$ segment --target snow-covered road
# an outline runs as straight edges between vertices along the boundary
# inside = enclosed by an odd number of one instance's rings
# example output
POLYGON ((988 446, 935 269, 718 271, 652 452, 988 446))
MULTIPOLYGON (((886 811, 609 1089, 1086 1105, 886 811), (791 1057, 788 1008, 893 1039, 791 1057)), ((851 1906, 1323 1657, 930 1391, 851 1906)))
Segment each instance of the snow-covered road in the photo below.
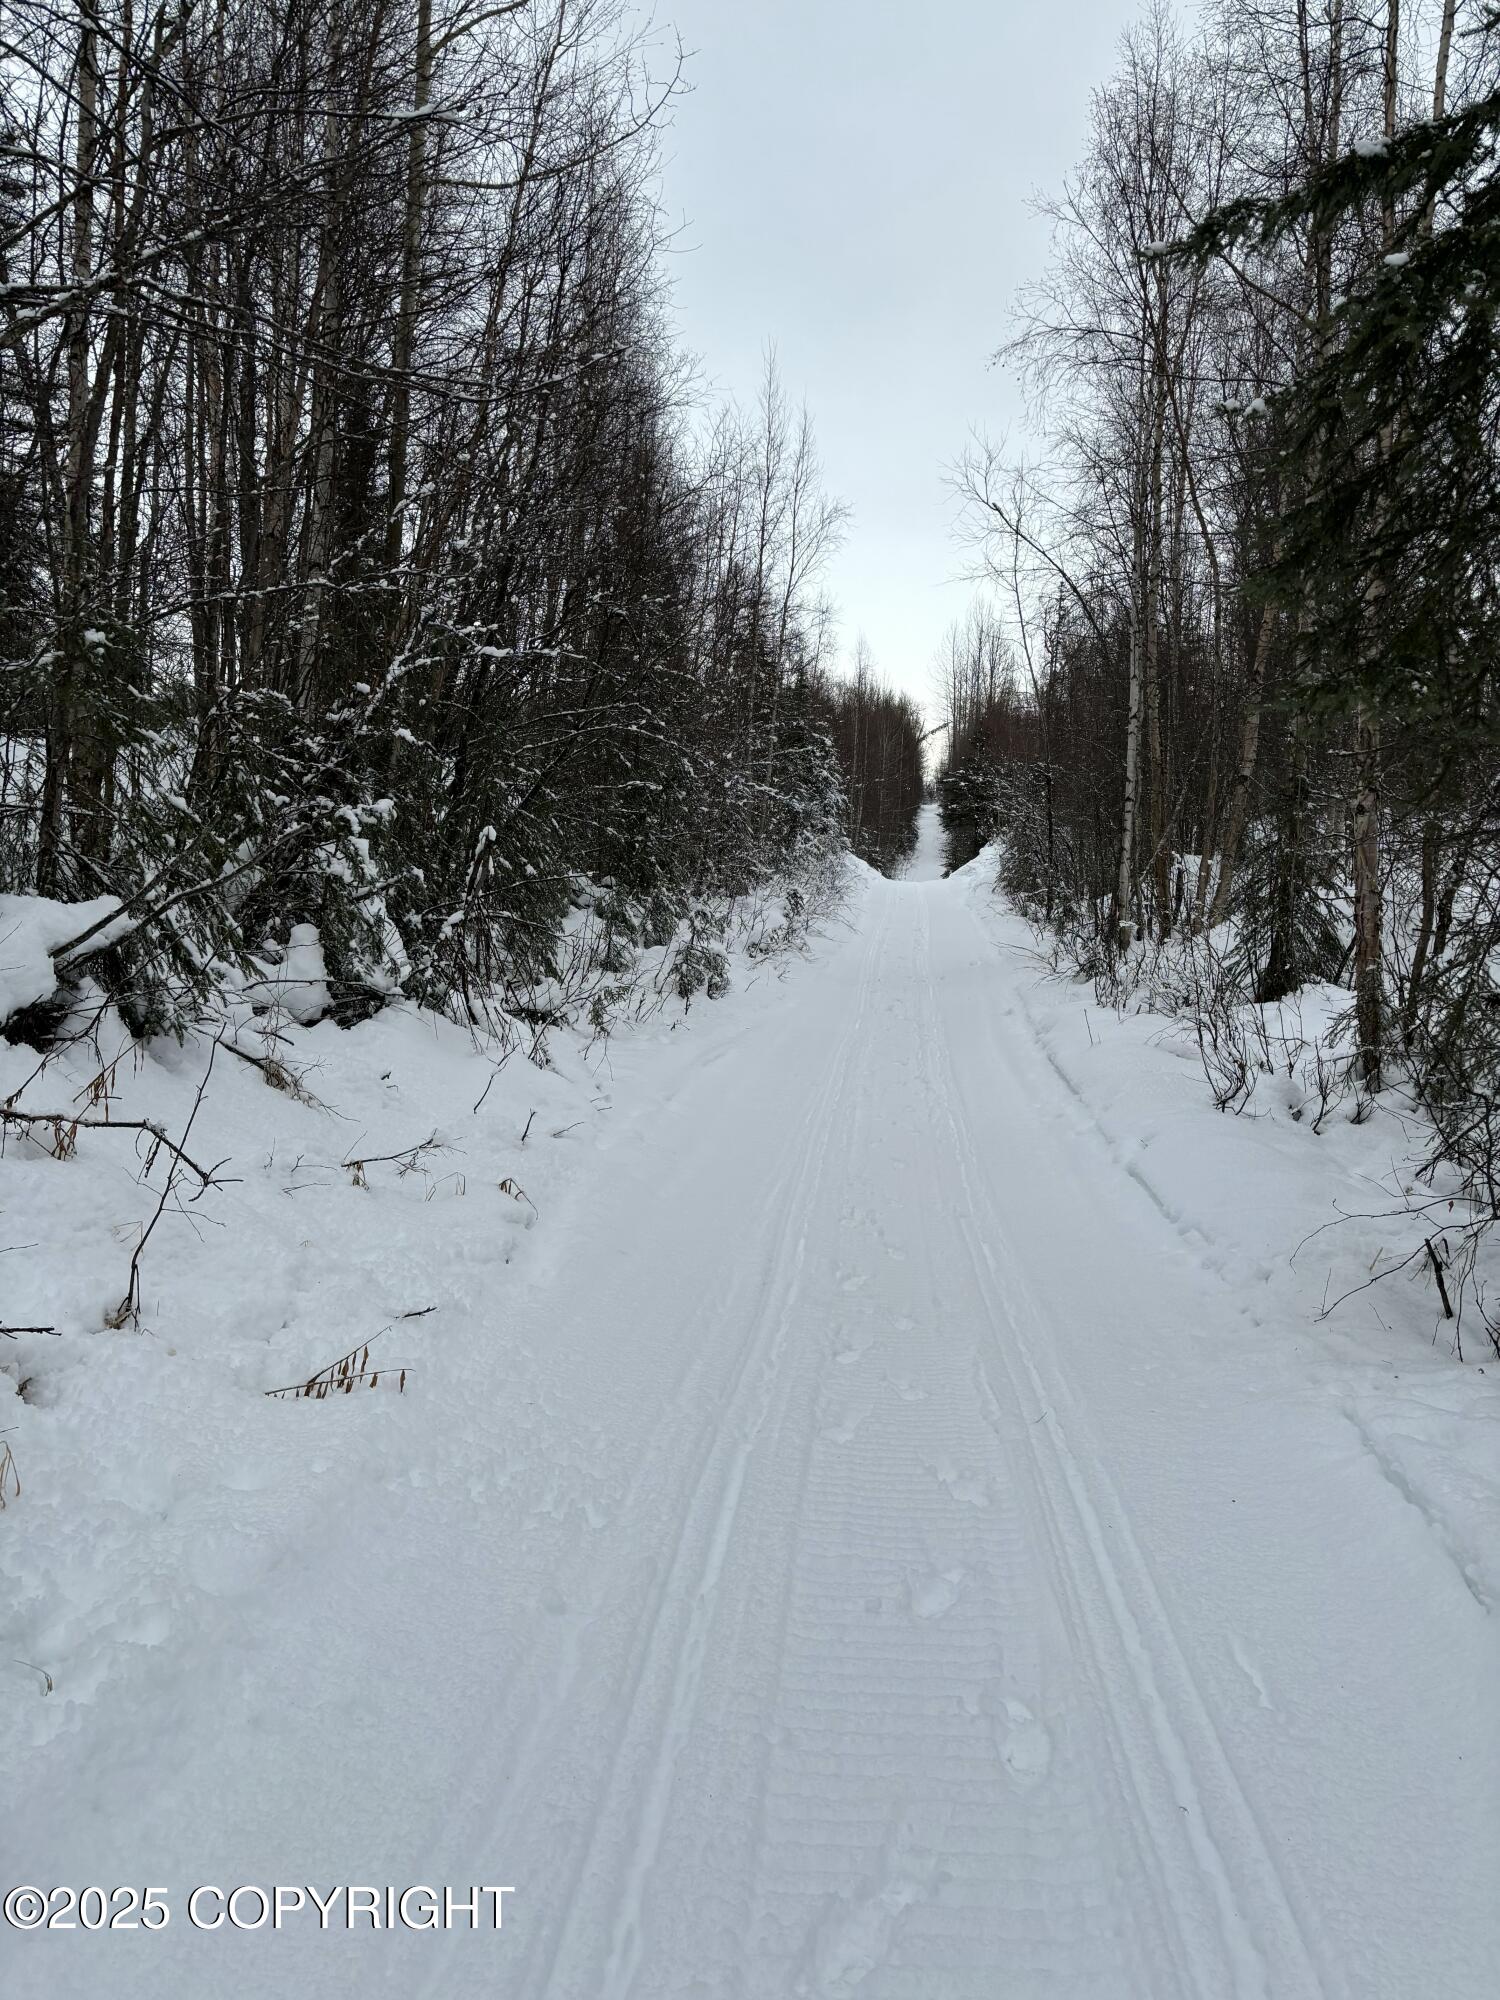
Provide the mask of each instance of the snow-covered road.
MULTIPOLYGON (((1298 2000, 1313 1994, 1478 2000, 1496 1990, 1494 1705, 1472 1699, 1494 1671, 1493 1623, 1395 1484, 1369 1475, 1338 1411, 1236 1342, 1246 1311, 1053 1067, 1028 1015, 1032 967, 999 949, 961 878, 863 885, 850 918, 779 1002, 679 1067, 672 1096, 620 1112, 570 1255, 505 1300, 506 1341, 526 1368, 468 1372, 448 1471, 418 1467, 378 1516, 338 1524, 288 1577, 285 1626, 260 1636, 283 1681, 257 1702, 258 1725, 216 1743, 211 1709, 103 1783, 104 1825, 33 1807, 42 1867, 213 1882, 513 1883, 502 1936, 193 1934, 46 1941, 24 1989, 37 1994, 521 1996, 521 2000, 1073 1999, 1298 2000), (477 1472, 487 1438, 507 1474, 477 1472)), ((618 1091, 651 1059, 622 1047, 618 1091)))
POLYGON ((902 879, 911 883, 925 883, 942 879, 945 871, 945 838, 939 809, 936 803, 930 802, 920 806, 917 818, 917 836, 912 854, 902 873, 902 879))

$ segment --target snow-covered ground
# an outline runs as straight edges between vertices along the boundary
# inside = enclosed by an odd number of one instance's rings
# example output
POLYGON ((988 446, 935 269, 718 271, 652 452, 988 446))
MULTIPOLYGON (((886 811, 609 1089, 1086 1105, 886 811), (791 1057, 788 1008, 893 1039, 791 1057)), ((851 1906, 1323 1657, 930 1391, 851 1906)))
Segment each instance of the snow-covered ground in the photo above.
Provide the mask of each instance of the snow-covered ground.
MULTIPOLYGON (((239 1181, 164 1220, 142 1259, 142 1331, 96 1331, 123 1289, 132 1226, 155 1205, 127 1171, 128 1139, 83 1130, 71 1160, 13 1147, 4 1159, 6 1315, 66 1328, 4 1344, 0 1415, 24 1484, 0 1518, 4 1611, 0 1866, 7 1883, 162 1885, 173 1921, 155 1934, 0 1933, 0 1991, 49 1999, 519 1995, 519 2000, 997 1999, 1242 2000, 1490 2000, 1500 1965, 1497 1376, 1431 1345, 1430 1299, 1405 1277, 1319 1321, 1382 1225, 1308 1231, 1370 1201, 1395 1133, 1216 1115, 1196 1064, 1157 1021, 1100 1019, 1075 987, 1043 983, 982 862, 945 881, 856 874, 849 909, 804 962, 762 973, 719 1004, 494 1076, 457 1032, 403 1013, 293 1036, 314 1103, 298 1103, 222 1052, 188 1149, 239 1181), (194 1885, 509 1885, 502 1932, 193 1929, 185 1911, 194 1885), (264 1397, 386 1325, 370 1364, 411 1364, 406 1384, 316 1402, 264 1397), (452 1150, 380 1162, 435 1133, 452 1150)), ((180 1134, 203 1066, 192 1050, 119 1073, 115 1116, 153 1115, 180 1134)), ((4 1051, 7 1092, 32 1058, 4 1051)))
POLYGON ((942 879, 945 867, 943 831, 939 809, 936 803, 928 802, 919 807, 916 846, 903 875, 905 881, 916 883, 932 882, 942 879))

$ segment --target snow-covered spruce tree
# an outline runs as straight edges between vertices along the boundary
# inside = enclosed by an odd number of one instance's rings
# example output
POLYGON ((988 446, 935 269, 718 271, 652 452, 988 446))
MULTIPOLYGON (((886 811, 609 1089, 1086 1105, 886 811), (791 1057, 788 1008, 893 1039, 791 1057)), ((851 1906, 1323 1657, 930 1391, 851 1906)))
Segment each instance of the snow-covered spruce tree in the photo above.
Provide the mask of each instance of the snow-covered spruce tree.
MULTIPOLYGON (((1270 545, 1246 593, 1295 635, 1285 677, 1288 819, 1301 830, 1292 852, 1306 884, 1322 878, 1323 937, 1308 949, 1326 961, 1338 925, 1353 988, 1356 1064, 1376 1087, 1395 1065, 1413 1080, 1437 1127, 1437 1153, 1458 1164, 1483 1228, 1500 1215, 1500 1065, 1497 892, 1500 887, 1500 686, 1500 335, 1500 13, 1488 6, 1465 25, 1452 4, 1441 7, 1430 90, 1425 98, 1400 76, 1400 9, 1392 3, 1378 20, 1376 116, 1352 144, 1328 148, 1291 187, 1222 204, 1162 259, 1202 267, 1216 259, 1262 274, 1299 244, 1316 276, 1298 365, 1276 389, 1261 450, 1268 478, 1281 494, 1270 545), (1317 808, 1319 766, 1341 778, 1346 826, 1317 808)), ((1272 934, 1295 935, 1274 907, 1288 872, 1283 859, 1260 882, 1252 833, 1243 915, 1270 899, 1272 934)), ((1298 949, 1276 991, 1302 974, 1298 949)))
MULTIPOLYGON (((1500 93, 1484 95, 1457 112, 1444 113, 1445 69, 1438 67, 1433 117, 1398 132, 1395 111, 1395 7, 1390 10, 1384 129, 1274 200, 1246 198, 1213 212, 1171 259, 1272 252, 1294 234, 1347 245, 1342 292, 1322 298, 1311 357, 1279 396, 1272 446, 1291 500, 1278 521, 1275 553, 1254 586, 1261 599, 1295 619, 1298 641, 1293 701, 1314 723, 1343 719, 1352 731, 1355 774, 1350 807, 1354 908, 1354 982, 1361 1068, 1377 1084, 1386 1050, 1382 837, 1390 832, 1391 801, 1383 795, 1382 742, 1413 781, 1423 825, 1422 912, 1412 958, 1417 979, 1401 1010, 1408 1042, 1429 1011, 1421 982, 1441 988, 1431 951, 1438 898, 1445 777, 1461 762, 1473 772, 1472 745, 1496 740, 1500 615, 1500 491, 1495 446, 1500 407, 1500 172, 1500 93)), ((1438 1039, 1451 1066, 1454 1025, 1474 1018, 1467 998, 1438 1039)), ((1475 855, 1473 815, 1463 815, 1460 845, 1475 855)), ((1494 36, 1500 17, 1490 13, 1481 32, 1494 36)))

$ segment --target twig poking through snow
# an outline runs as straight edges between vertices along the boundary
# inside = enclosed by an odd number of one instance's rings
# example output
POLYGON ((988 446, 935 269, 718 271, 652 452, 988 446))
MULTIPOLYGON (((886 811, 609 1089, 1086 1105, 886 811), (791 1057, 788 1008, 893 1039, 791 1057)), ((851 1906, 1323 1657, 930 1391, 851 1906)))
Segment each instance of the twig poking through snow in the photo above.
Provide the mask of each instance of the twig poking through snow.
MULTIPOLYGON (((173 1155, 164 1187, 152 1217, 143 1230, 131 1258, 126 1293, 116 1308, 106 1319, 106 1324, 117 1331, 128 1321, 139 1326, 140 1312, 140 1262, 145 1248, 175 1192, 179 1173, 183 1164, 192 1165, 184 1151, 162 1136, 161 1141, 173 1155)), ((216 1039, 209 1047, 207 1063, 194 1095, 194 1100, 183 1131, 183 1143, 188 1139, 203 1103, 220 1043, 216 1039)), ((195 1167, 205 1187, 215 1183, 195 1167)))
POLYGON ((437 1310, 435 1304, 403 1313, 393 1322, 300 1382, 276 1387, 263 1392, 267 1397, 281 1399, 289 1397, 294 1400, 325 1400, 331 1393, 351 1393, 357 1383, 365 1383, 372 1389, 376 1387, 382 1373, 397 1375, 397 1393, 403 1393, 409 1366, 371 1370, 368 1365, 370 1346, 396 1324, 425 1317, 437 1310))

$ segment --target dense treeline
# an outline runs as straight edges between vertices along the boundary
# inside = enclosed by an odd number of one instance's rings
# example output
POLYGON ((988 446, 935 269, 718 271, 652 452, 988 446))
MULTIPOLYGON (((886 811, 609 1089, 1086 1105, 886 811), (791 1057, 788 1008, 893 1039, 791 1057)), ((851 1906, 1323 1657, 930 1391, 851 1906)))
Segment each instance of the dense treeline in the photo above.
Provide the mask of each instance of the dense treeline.
POLYGON ((983 601, 974 603, 966 620, 948 630, 937 662, 938 696, 945 722, 945 750, 937 781, 937 795, 944 832, 946 866, 956 869, 972 859, 997 830, 1003 801, 1016 793, 1019 775, 1028 769, 1037 749, 1034 718, 1017 691, 1010 641, 1003 622, 983 601))
POLYGON ((1023 301, 1005 357, 1029 384, 1045 449, 1032 463, 972 449, 959 475, 987 580, 984 607, 954 640, 946 674, 953 745, 941 790, 955 859, 1000 829, 1006 884, 1114 995, 1140 980, 1209 1014, 1221 1102, 1240 1102, 1259 1061, 1233 1008, 1280 1001, 1315 981, 1347 988, 1344 1080, 1360 1099, 1395 1083, 1417 1094, 1484 1230, 1500 1213, 1500 711, 1495 700, 1500 641, 1500 12, 1491 0, 1213 0, 1187 24, 1159 3, 1125 41, 1116 77, 1095 96, 1088 152, 1048 212, 1057 226, 1051 270, 1023 301))
POLYGON ((974 449, 961 470, 992 607, 954 644, 950 827, 960 847, 1003 827, 1008 887, 1067 937, 1078 960, 1117 991, 1154 958, 1202 939, 1218 991, 1274 1003, 1314 980, 1349 990, 1348 1076, 1358 1091, 1413 1084, 1487 1215, 1494 1213, 1500 922, 1496 645, 1500 630, 1497 307, 1500 303, 1500 16, 1487 0, 1214 0, 1189 25, 1158 4, 1126 39, 1116 76, 1095 96, 1088 152, 1049 212, 1057 230, 1050 271, 1024 299, 1005 357, 1030 385, 1046 446, 1032 464, 974 449))
POLYGON ((640 34, 624 0, 281 0, 224 0, 215 8, 16 0, 0 61, 0 890, 122 899, 134 927, 99 930, 59 956, 62 972, 103 975, 141 1028, 181 1020, 227 966, 276 952, 295 923, 317 924, 345 1015, 391 990, 481 1013, 487 993, 547 978, 581 882, 610 897, 620 926, 667 933, 698 904, 837 848, 843 807, 822 667, 827 622, 812 585, 841 517, 821 492, 810 426, 788 409, 772 369, 754 415, 702 413, 666 329, 653 194, 654 136, 677 85, 673 53, 640 34))
POLYGON ((885 873, 896 872, 909 857, 915 844, 917 815, 924 793, 922 715, 913 700, 890 689, 881 681, 862 640, 857 647, 852 674, 830 690, 827 698, 830 733, 843 779, 850 847, 862 859, 885 873))

